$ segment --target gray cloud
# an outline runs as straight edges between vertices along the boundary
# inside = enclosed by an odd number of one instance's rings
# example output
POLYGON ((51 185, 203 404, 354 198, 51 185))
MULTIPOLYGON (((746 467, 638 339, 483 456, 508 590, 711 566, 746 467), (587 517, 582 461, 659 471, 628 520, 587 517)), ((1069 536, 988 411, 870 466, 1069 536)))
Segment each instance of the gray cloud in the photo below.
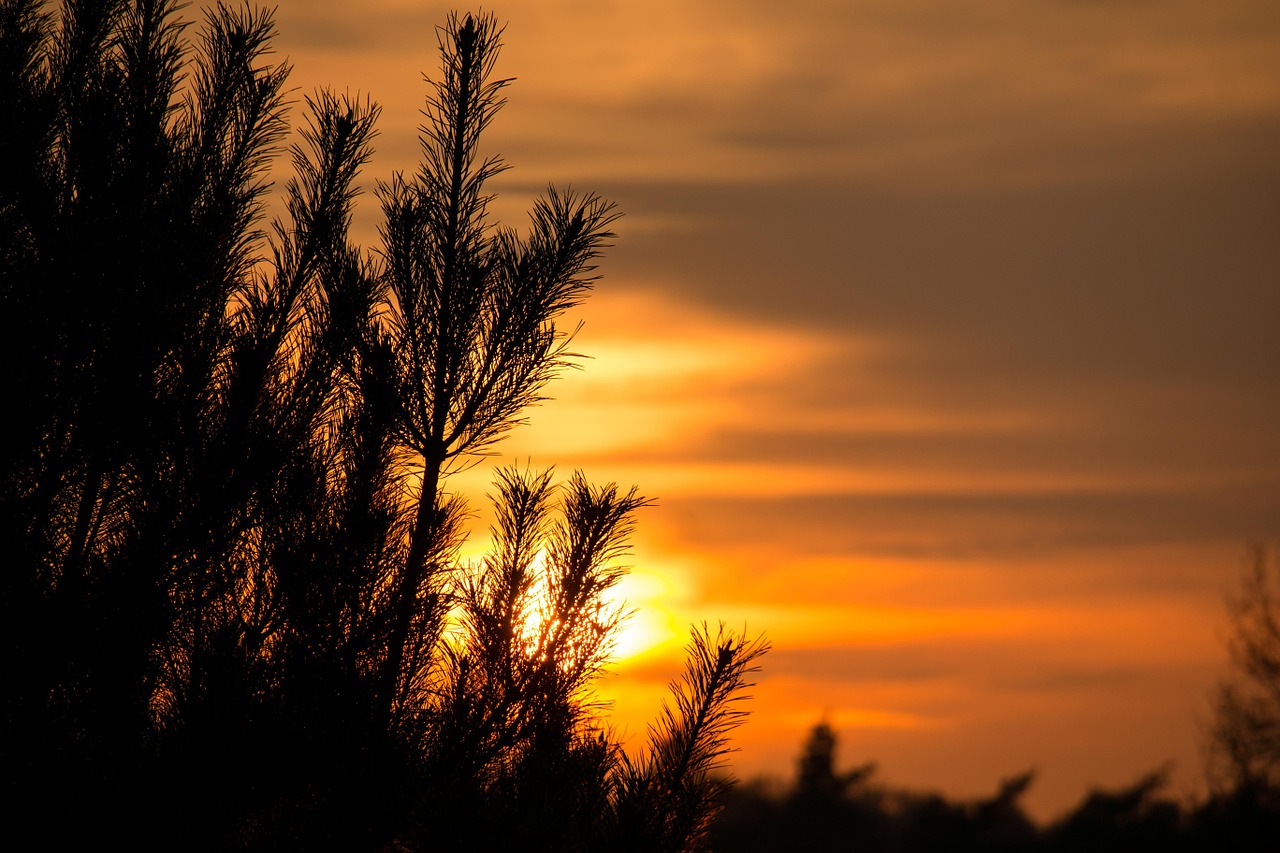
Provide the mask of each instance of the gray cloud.
MULTIPOLYGON (((1187 494, 1097 492, 988 494, 984 493, 835 495, 776 498, 663 498, 661 504, 662 518, 682 540, 713 552, 750 553, 785 541, 787 556, 891 557, 978 560, 1036 559, 1066 553, 1144 546, 1188 546, 1246 541, 1273 536, 1280 527, 1280 499, 1269 485, 1230 492, 1187 494)), ((1123 587, 1158 589, 1169 566, 1136 567, 1128 579, 1115 579, 1123 587)), ((1170 579, 1176 587, 1185 579, 1170 579)))
POLYGON ((855 185, 776 184, 616 187, 623 208, 652 218, 680 215, 679 232, 647 232, 623 237, 609 259, 608 272, 731 312, 804 326, 904 334, 997 370, 1076 372, 1222 378, 1222 372, 1280 379, 1270 321, 1280 307, 1274 276, 1280 265, 1280 246, 1273 238, 1280 224, 1280 167, 1267 165, 1214 183, 1190 180, 1180 185, 924 194, 886 193, 855 185))

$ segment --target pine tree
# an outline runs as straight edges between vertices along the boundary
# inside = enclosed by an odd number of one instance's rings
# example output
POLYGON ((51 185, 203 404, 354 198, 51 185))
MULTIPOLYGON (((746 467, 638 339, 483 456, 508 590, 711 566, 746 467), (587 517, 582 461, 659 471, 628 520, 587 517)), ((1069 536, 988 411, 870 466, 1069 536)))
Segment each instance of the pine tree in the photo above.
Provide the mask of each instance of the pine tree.
POLYGON ((765 645, 728 632, 694 631, 688 668, 644 755, 627 757, 590 700, 623 614, 605 605, 637 511, 647 502, 633 489, 591 485, 578 473, 558 487, 549 472, 503 470, 496 481, 494 550, 474 567, 458 560, 467 508, 448 478, 510 431, 569 359, 561 318, 587 295, 617 212, 600 197, 549 190, 534 206, 527 235, 490 222, 487 183, 504 166, 477 154, 480 136, 500 108, 506 81, 492 79, 501 31, 492 16, 452 15, 441 31, 442 72, 429 97, 420 170, 380 183, 381 243, 373 252, 354 245, 349 234, 359 172, 371 154, 378 107, 322 91, 307 99, 281 219, 260 230, 271 159, 288 131, 283 91, 289 68, 270 59, 273 24, 268 12, 215 6, 193 43, 170 0, 67 0, 56 13, 36 0, 6 0, 0 8, 0 309, 0 353, 9 400, 0 495, 0 628, 9 665, 0 720, 0 761, 16 825, 60 846, 111 839, 138 849, 418 849, 463 843, 558 849, 691 849, 700 843, 720 784, 712 775, 742 714, 734 705, 765 645))

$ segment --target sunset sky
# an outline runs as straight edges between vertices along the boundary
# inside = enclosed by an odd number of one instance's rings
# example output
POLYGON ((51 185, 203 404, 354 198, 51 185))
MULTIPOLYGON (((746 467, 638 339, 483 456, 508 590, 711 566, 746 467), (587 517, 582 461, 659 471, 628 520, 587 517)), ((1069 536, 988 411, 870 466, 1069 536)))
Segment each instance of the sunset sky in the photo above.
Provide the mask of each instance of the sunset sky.
MULTIPOLYGON (((511 0, 485 7, 507 24, 498 74, 516 79, 485 147, 508 161, 494 213, 513 226, 547 182, 602 193, 624 211, 574 347, 592 358, 548 389, 552 398, 489 460, 452 484, 481 500, 495 464, 519 461, 635 486, 657 501, 640 515, 627 594, 638 610, 616 675, 602 685, 620 730, 640 737, 678 663, 688 623, 721 620, 772 640, 733 762, 737 774, 788 777, 805 732, 825 715, 840 733, 843 764, 879 761, 883 781, 976 797, 1025 768, 1040 771, 1026 802, 1039 818, 1061 813, 1094 785, 1121 786, 1173 760, 1175 794, 1197 789, 1209 691, 1226 664, 1223 596, 1240 572, 1249 542, 1280 536, 1280 5, 1273 0, 645 0, 511 0)), ((281 0, 276 49, 293 64, 298 97, 320 85, 369 95, 384 107, 367 183, 415 165, 424 73, 437 69, 436 32, 451 6, 418 0, 281 0)), ((357 237, 371 246, 378 205, 364 197, 357 237)))

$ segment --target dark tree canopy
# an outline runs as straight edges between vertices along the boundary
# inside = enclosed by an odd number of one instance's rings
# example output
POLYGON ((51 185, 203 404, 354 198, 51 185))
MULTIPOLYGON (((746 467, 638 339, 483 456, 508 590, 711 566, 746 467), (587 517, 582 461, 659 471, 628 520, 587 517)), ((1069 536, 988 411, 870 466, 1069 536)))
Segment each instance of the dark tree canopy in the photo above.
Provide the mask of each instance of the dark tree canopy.
POLYGON ((567 362, 562 316, 587 296, 616 211, 600 197, 547 190, 523 233, 490 222, 487 183, 504 166, 477 153, 480 136, 501 106, 505 81, 492 78, 501 32, 491 15, 453 15, 440 31, 441 71, 428 96, 419 170, 379 183, 380 243, 371 250, 353 244, 349 232, 359 172, 370 156, 378 107, 323 90, 306 99, 280 218, 262 229, 270 162, 290 131, 284 93, 289 67, 272 59, 270 13, 218 4, 196 30, 178 20, 175 0, 4 0, 0 13, 0 354, 8 400, 0 472, 0 631, 8 664, 0 708, 0 755, 11 832, 59 850, 90 842, 137 849, 691 849, 701 845, 720 785, 712 776, 742 715, 736 704, 765 643, 726 631, 694 630, 686 672, 638 758, 625 754, 590 699, 623 614, 605 604, 637 510, 647 502, 633 490, 519 469, 498 474, 493 549, 477 566, 459 562, 466 505, 447 489, 449 474, 498 442, 567 362))

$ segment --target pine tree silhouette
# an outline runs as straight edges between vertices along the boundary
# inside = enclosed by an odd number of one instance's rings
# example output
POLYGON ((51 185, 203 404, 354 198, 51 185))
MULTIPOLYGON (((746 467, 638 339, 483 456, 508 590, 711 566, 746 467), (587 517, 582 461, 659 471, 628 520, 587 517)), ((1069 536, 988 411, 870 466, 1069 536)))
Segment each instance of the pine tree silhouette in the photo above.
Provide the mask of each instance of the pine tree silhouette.
POLYGON ((558 487, 549 472, 505 470, 497 475, 495 549, 476 567, 458 561, 466 504, 447 489, 450 475, 500 440, 569 360, 561 317, 588 295, 616 210, 597 196, 549 191, 535 204, 527 236, 489 222, 487 183, 503 166, 476 153, 507 83, 492 77, 501 32, 492 16, 452 15, 440 32, 442 72, 429 98, 419 171, 380 183, 381 243, 373 252, 352 244, 349 225, 379 112, 373 103, 322 91, 307 99, 281 219, 260 233, 269 163, 288 130, 283 95, 288 66, 271 62, 272 16, 249 8, 213 7, 193 43, 169 0, 67 0, 57 12, 34 0, 7 0, 0 9, 0 348, 9 400, 0 491, 0 632, 10 665, 3 689, 0 754, 14 830, 58 846, 121 841, 133 849, 422 849, 463 843, 479 849, 690 849, 701 843, 720 783, 710 775, 726 750, 742 690, 766 644, 704 627, 693 634, 688 668, 644 755, 628 758, 598 715, 590 693, 623 615, 605 604, 642 497, 633 490, 591 485, 578 473, 558 487))

